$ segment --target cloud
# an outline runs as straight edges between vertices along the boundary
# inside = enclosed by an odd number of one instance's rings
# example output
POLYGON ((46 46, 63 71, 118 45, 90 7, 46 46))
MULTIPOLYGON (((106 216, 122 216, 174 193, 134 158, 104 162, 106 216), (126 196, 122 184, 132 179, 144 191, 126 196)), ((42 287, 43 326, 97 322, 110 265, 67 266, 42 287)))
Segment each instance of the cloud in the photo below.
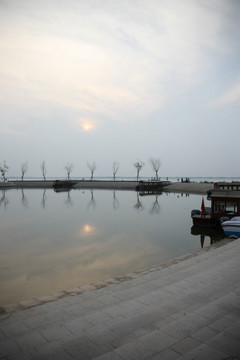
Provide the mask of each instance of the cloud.
POLYGON ((120 121, 139 120, 146 118, 148 114, 161 108, 178 94, 200 81, 202 71, 208 67, 210 61, 206 49, 211 48, 223 49, 220 37, 221 15, 206 8, 202 2, 191 3, 187 1, 169 3, 154 1, 144 2, 140 0, 129 3, 113 1, 111 7, 109 3, 102 7, 95 1, 87 3, 82 1, 62 2, 60 7, 45 2, 39 8, 26 1, 24 9, 17 8, 8 14, 8 22, 3 19, 2 30, 0 37, 1 45, 0 76, 4 76, 3 86, 9 94, 8 101, 20 103, 24 106, 31 101, 48 102, 91 114, 120 121))
POLYGON ((233 87, 220 97, 217 101, 217 103, 227 104, 236 103, 236 102, 240 103, 240 82, 236 84, 233 87))

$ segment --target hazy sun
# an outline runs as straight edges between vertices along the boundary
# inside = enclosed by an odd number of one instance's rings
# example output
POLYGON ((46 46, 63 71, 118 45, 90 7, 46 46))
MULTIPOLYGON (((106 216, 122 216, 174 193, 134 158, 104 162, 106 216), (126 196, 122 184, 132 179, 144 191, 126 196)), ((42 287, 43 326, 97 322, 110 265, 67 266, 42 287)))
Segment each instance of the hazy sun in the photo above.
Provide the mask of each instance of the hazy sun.
POLYGON ((94 128, 93 124, 88 123, 84 123, 83 125, 82 123, 82 128, 86 131, 92 130, 94 128))
POLYGON ((90 132, 98 130, 104 126, 104 123, 102 119, 91 117, 84 117, 76 119, 76 123, 79 128, 80 126, 81 131, 86 132, 90 132))
POLYGON ((92 227, 90 225, 86 224, 83 228, 84 233, 88 233, 92 231, 92 227))
POLYGON ((81 126, 82 130, 87 132, 93 130, 96 126, 95 127, 95 122, 90 119, 91 120, 87 119, 79 119, 78 122, 79 125, 81 126))

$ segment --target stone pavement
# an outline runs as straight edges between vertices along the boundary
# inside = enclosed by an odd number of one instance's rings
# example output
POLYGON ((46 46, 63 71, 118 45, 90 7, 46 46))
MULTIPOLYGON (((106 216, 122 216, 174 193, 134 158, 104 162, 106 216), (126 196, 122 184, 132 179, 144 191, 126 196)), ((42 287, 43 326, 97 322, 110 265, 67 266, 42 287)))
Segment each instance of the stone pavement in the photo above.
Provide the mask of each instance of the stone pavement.
POLYGON ((155 360, 198 359, 210 360, 221 359, 240 359, 240 280, 239 275, 240 239, 226 243, 226 245, 199 252, 192 256, 186 256, 184 261, 177 259, 172 265, 152 270, 133 279, 61 299, 31 308, 0 316, 0 359, 9 360, 39 360, 43 359, 58 360, 84 359, 107 360, 114 359, 118 360, 145 359, 155 360))

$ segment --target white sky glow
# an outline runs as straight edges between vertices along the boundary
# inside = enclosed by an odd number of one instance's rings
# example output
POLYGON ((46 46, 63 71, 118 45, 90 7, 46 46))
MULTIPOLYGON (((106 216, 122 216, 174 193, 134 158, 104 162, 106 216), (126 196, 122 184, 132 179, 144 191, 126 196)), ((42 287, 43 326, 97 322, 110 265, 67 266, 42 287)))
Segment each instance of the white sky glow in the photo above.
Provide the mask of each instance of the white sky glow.
POLYGON ((193 0, 171 1, 164 0, 102 1, 64 0, 60 1, 0 0, 0 104, 1 164, 5 159, 10 168, 9 175, 18 177, 22 163, 28 160, 28 176, 41 176, 40 163, 45 160, 49 176, 64 176, 64 163, 69 162, 74 164, 73 176, 85 177, 88 173, 86 163, 93 158, 97 163, 96 176, 112 176, 112 164, 116 159, 120 164, 118 176, 135 176, 134 162, 138 159, 146 162, 141 175, 154 176, 148 158, 160 158, 162 162, 159 174, 165 176, 240 176, 239 114, 240 96, 240 52, 239 47, 240 25, 240 3, 235 0, 193 0), (225 147, 221 161, 214 161, 213 150, 225 147), (229 136, 229 130, 233 127, 235 132, 229 136))

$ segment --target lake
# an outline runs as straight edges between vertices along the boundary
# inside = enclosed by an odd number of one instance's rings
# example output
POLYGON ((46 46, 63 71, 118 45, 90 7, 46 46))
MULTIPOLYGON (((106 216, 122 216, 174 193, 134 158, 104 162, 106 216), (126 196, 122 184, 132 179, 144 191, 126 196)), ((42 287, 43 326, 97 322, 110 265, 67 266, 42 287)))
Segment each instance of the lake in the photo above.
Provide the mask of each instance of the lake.
MULTIPOLYGON (((50 189, 11 189, 0 193, 0 225, 1 229, 0 244, 0 305, 8 304, 27 299, 50 294, 55 292, 89 284, 112 277, 147 268, 161 264, 173 258, 196 250, 224 237, 223 233, 213 234, 212 240, 208 235, 200 234, 198 229, 192 229, 191 210, 200 208, 202 196, 194 195, 163 193, 158 195, 140 196, 136 191, 89 190, 80 189, 57 193, 50 189)), ((210 202, 205 198, 205 206, 210 206, 210 202)))

